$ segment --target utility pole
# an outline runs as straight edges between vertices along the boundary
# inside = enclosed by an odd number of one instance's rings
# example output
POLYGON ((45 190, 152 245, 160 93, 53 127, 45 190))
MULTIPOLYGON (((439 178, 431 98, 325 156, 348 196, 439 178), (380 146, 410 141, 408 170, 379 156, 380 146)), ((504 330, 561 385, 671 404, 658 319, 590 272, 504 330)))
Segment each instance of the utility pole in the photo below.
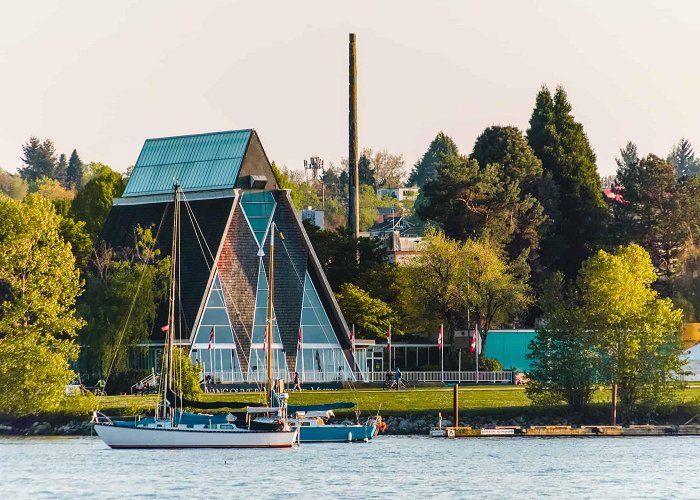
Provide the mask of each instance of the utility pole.
POLYGON ((359 180, 358 157, 357 118, 357 79, 356 56, 356 42, 354 33, 349 33, 349 152, 348 156, 349 192, 348 217, 348 231, 352 234, 354 239, 359 238, 359 180))

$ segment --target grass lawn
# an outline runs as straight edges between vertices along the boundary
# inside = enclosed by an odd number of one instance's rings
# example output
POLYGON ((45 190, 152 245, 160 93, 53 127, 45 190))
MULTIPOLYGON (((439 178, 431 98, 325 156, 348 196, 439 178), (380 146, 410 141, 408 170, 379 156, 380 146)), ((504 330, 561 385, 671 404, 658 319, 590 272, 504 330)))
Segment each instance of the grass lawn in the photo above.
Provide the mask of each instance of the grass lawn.
MULTIPOLYGON (((377 389, 307 391, 290 393, 290 404, 314 404, 345 401, 355 402, 363 414, 380 412, 385 415, 396 414, 449 412, 452 408, 453 388, 422 388, 397 392, 377 389)), ((510 386, 489 386, 479 387, 469 386, 460 388, 460 410, 479 414, 498 413, 514 415, 520 413, 536 413, 540 410, 531 404, 522 387, 510 386)), ((99 398, 101 410, 108 414, 122 414, 126 415, 143 413, 153 408, 156 403, 156 395, 147 396, 107 396, 99 398)), ((201 395, 202 400, 259 403, 263 401, 263 393, 218 393, 201 395)), ((682 395, 683 402, 688 405, 700 406, 700 386, 693 386, 685 390, 682 395)), ((594 402, 603 405, 611 401, 610 389, 602 389, 595 392, 594 402)))

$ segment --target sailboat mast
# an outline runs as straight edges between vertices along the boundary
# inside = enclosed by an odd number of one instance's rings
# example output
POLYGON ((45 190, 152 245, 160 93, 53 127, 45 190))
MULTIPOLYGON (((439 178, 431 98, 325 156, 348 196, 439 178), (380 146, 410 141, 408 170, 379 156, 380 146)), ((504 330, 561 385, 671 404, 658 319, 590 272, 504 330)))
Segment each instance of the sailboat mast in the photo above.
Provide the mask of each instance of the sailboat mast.
POLYGON ((275 223, 272 221, 270 229, 269 266, 268 308, 268 312, 266 338, 266 343, 267 349, 266 353, 267 361, 267 383, 266 387, 267 397, 267 402, 271 405, 272 377, 272 341, 273 337, 272 333, 273 325, 273 297, 274 275, 274 245, 275 223))
POLYGON ((177 253, 178 251, 177 245, 179 232, 179 218, 180 214, 179 205, 179 184, 175 181, 174 188, 173 236, 172 240, 171 253, 170 286, 169 303, 168 319, 166 368, 164 374, 166 378, 164 383, 163 406, 163 419, 167 414, 167 393, 172 384, 173 378, 173 366, 175 318, 176 276, 177 253))

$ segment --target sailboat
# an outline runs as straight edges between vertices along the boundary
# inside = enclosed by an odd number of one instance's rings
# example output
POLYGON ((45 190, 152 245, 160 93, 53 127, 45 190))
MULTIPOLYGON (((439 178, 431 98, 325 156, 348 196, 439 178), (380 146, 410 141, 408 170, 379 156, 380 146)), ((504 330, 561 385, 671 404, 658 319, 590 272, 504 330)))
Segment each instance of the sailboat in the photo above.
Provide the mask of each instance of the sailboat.
MULTIPOLYGON (((248 407, 245 422, 239 423, 233 414, 207 415, 177 411, 177 398, 185 406, 174 390, 173 369, 173 354, 175 334, 176 264, 178 253, 180 210, 180 185, 175 181, 174 189, 173 241, 172 242, 167 340, 163 373, 163 393, 155 417, 132 421, 114 420, 97 411, 93 412, 94 429, 99 437, 111 448, 280 448, 293 446, 298 437, 298 431, 290 426, 287 416, 287 394, 279 394, 279 406, 259 408, 248 407), (270 425, 262 430, 252 428, 251 424, 257 415, 263 415, 270 420, 270 425)), ((271 370, 271 357, 268 353, 268 374, 267 387, 268 403, 271 402, 272 389, 271 370)), ((272 346, 272 322, 270 319, 266 333, 267 345, 272 346)))

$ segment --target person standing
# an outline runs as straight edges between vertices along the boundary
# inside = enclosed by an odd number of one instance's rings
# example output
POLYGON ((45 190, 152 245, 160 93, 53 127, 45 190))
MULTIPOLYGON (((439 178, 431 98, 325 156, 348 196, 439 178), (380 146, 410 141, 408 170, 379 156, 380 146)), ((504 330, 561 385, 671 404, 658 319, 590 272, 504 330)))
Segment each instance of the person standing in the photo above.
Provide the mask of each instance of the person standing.
POLYGON ((296 390, 301 391, 300 383, 299 380, 299 376, 298 372, 294 372, 293 385, 293 390, 296 390))
POLYGON ((397 390, 399 390, 400 386, 401 376, 401 372, 399 367, 397 365, 395 373, 395 379, 397 390))

